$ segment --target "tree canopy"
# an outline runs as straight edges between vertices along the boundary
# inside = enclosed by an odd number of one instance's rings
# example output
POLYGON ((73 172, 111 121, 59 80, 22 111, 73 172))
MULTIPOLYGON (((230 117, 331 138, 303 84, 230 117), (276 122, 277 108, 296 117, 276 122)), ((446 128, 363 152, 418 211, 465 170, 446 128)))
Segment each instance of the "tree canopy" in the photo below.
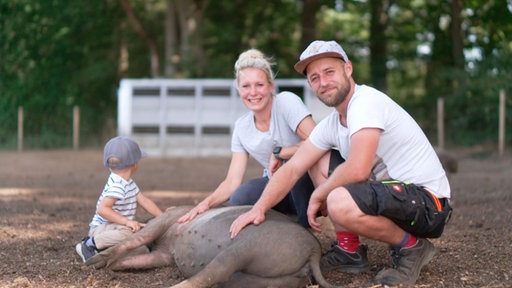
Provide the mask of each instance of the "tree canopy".
MULTIPOLYGON (((255 1, 233 0, 142 0, 68 1, 0 0, 0 148, 16 148, 17 109, 21 106, 25 109, 25 142, 29 148, 58 148, 71 146, 72 106, 81 107, 81 145, 99 145, 116 131, 116 91, 121 78, 233 78, 233 65, 239 53, 254 46, 276 59, 278 78, 302 78, 292 68, 303 48, 314 39, 332 39, 342 44, 354 65, 356 82, 368 84, 385 91, 411 113, 431 138, 435 137, 435 102, 441 96, 445 101, 447 140, 451 145, 472 145, 497 139, 498 97, 500 89, 512 93, 512 1, 494 0, 366 0, 269 0, 255 1)), ((511 124, 512 111, 508 111, 507 125, 511 124)))

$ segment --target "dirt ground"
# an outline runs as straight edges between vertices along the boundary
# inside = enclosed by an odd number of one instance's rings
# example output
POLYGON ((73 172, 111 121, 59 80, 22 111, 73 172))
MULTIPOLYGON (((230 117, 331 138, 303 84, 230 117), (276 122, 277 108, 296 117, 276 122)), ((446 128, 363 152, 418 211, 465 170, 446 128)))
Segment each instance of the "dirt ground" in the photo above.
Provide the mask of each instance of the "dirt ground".
MULTIPOLYGON (((109 172, 101 164, 101 151, 37 151, 32 152, 0 152, 0 287, 167 287, 177 283, 183 279, 176 267, 166 267, 144 271, 114 272, 107 270, 97 270, 83 265, 73 246, 86 234, 96 201, 109 172)), ((459 171, 451 176, 451 184, 454 195, 454 214, 442 237, 432 240, 438 250, 436 256, 423 270, 415 287, 512 287, 512 234, 511 230, 512 208, 512 155, 497 157, 495 152, 456 151, 459 161, 459 171)), ((171 205, 192 204, 204 198, 223 178, 230 160, 224 157, 192 158, 177 158, 144 158, 134 178, 143 192, 156 202, 162 209, 171 205)), ((347 287, 381 287, 372 284, 371 280, 379 270, 391 264, 384 244, 362 239, 369 247, 370 271, 358 275, 333 272, 324 275, 331 283, 347 287)), ((256 164, 252 163, 247 175, 256 177, 260 172, 256 164)), ((319 235, 323 248, 328 249, 330 239, 319 235)), ((309 283, 304 283, 304 287, 311 287, 309 283)), ((147 214, 141 213, 140 217, 147 217, 147 214)))

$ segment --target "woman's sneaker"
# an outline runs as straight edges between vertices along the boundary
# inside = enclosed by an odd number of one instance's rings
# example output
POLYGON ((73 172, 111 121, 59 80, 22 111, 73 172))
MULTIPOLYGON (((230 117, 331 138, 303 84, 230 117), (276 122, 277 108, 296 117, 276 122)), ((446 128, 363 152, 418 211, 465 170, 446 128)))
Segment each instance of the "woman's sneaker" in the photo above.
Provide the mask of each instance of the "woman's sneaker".
POLYGON ((360 245, 357 250, 353 253, 347 252, 340 248, 336 240, 332 245, 330 250, 321 258, 320 265, 322 272, 328 272, 334 270, 339 270, 343 272, 354 273, 358 273, 367 271, 369 266, 367 256, 367 245, 360 245))
POLYGON ((77 244, 76 243, 75 249, 78 254, 82 259, 84 263, 90 258, 95 255, 99 253, 98 252, 94 247, 90 247, 85 244, 89 237, 85 237, 82 241, 77 244))
POLYGON ((433 244, 426 239, 418 238, 418 242, 413 246, 409 248, 398 249, 396 248, 390 248, 390 252, 393 262, 393 268, 383 269, 375 276, 374 281, 375 283, 389 286, 395 286, 400 284, 409 285, 413 285, 418 278, 421 270, 433 257, 435 253, 435 248, 433 244))

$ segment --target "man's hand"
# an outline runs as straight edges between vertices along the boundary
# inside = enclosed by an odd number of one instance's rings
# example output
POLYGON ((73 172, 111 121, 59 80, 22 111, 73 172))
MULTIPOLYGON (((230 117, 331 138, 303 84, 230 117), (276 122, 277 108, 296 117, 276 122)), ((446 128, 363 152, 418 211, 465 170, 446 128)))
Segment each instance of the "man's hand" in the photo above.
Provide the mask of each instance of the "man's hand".
POLYGON ((245 213, 241 215, 236 219, 233 222, 230 228, 231 238, 232 239, 234 239, 243 228, 250 224, 258 225, 265 221, 265 213, 253 207, 252 209, 245 213))
POLYGON ((193 220, 196 216, 203 213, 209 209, 208 205, 201 202, 187 213, 181 217, 177 220, 177 223, 185 223, 185 222, 193 220))
POLYGON ((322 216, 327 216, 327 209, 325 201, 323 201, 317 197, 316 196, 314 192, 311 197, 309 202, 307 211, 308 221, 312 229, 313 229, 318 232, 322 232, 321 224, 316 220, 319 211, 321 212, 322 216))

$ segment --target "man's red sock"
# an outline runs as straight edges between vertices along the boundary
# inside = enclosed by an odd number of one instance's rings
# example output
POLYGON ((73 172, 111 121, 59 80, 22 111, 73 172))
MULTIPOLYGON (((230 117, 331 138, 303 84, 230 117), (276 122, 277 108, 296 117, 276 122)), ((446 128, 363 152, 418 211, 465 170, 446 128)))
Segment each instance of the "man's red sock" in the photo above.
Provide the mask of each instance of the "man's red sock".
POLYGON ((417 243, 417 239, 416 236, 413 235, 407 232, 403 239, 401 243, 397 246, 400 248, 408 248, 413 246, 417 243))
POLYGON ((343 232, 336 232, 336 238, 338 241, 338 246, 342 249, 348 252, 354 253, 359 248, 360 244, 359 235, 356 234, 351 232, 345 231, 341 231, 343 232))

